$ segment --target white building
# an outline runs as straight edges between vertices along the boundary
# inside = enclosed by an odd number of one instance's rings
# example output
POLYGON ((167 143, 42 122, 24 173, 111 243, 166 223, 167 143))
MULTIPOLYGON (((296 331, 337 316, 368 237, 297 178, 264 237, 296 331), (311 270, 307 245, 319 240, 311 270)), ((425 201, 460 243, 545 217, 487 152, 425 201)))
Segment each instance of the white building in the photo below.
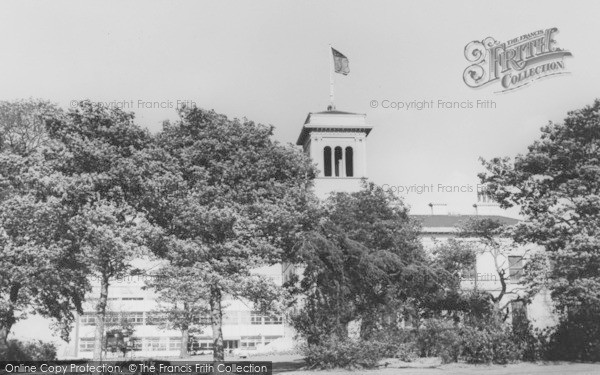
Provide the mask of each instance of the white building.
MULTIPOLYGON (((109 287, 106 331, 119 326, 124 320, 133 325, 134 331, 132 336, 135 350, 127 355, 135 357, 162 357, 179 356, 181 345, 181 331, 161 328, 161 315, 157 311, 158 305, 155 294, 150 290, 144 290, 145 280, 143 276, 132 276, 122 279, 114 280, 109 287)), ((253 351, 285 336, 286 324, 282 315, 264 315, 254 311, 250 302, 227 297, 223 302, 223 338, 226 351, 253 351)), ((94 344, 94 310, 99 292, 99 285, 95 285, 84 305, 84 314, 77 319, 69 345, 63 346, 59 354, 62 358, 91 358, 94 344)), ((210 326, 210 317, 206 315, 199 318, 200 322, 206 324, 201 333, 194 333, 190 339, 193 350, 197 353, 209 353, 212 349, 212 330, 210 326)), ((256 269, 257 273, 268 276, 277 284, 281 285, 282 274, 280 265, 256 269)), ((120 353, 107 353, 107 357, 123 355, 120 353)))

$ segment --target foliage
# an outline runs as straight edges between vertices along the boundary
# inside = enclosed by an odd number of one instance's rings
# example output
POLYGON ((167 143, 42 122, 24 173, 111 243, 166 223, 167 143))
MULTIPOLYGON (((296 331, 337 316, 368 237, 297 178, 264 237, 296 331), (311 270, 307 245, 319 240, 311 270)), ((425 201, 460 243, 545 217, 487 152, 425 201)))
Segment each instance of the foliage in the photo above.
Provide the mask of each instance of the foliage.
POLYGON ((341 338, 334 336, 327 337, 317 344, 309 344, 303 348, 303 352, 310 367, 325 368, 343 367, 348 368, 362 368, 374 367, 382 358, 397 358, 403 361, 412 361, 419 357, 440 357, 443 363, 463 361, 469 363, 504 364, 514 362, 522 358, 523 349, 520 343, 507 326, 495 321, 487 324, 471 325, 456 324, 452 320, 435 318, 426 320, 422 326, 417 329, 403 329, 380 331, 374 334, 369 340, 341 338))
POLYGON ((46 120, 58 117, 62 115, 62 111, 52 103, 42 100, 28 99, 30 100, 0 101, 0 151, 8 151, 14 154, 21 155, 28 155, 34 151, 48 146, 50 142, 46 130, 46 120))
POLYGON ((67 227, 66 223, 68 216, 61 201, 66 179, 54 170, 45 156, 54 146, 45 130, 45 124, 50 115, 61 117, 61 111, 44 101, 18 101, 12 103, 0 102, 0 185, 0 296, 0 350, 6 350, 6 339, 14 323, 26 317, 29 312, 52 318, 64 339, 68 338, 75 311, 80 312, 87 283, 85 270, 75 251, 64 242, 62 236, 67 227))
POLYGON ((352 321, 361 321, 360 333, 361 339, 367 339, 375 332, 385 326, 395 326, 402 318, 401 313, 407 301, 440 288, 435 274, 428 266, 425 255, 418 238, 418 226, 409 220, 407 208, 394 195, 371 183, 365 184, 359 192, 332 194, 317 214, 320 218, 316 227, 305 234, 298 249, 297 256, 305 268, 301 280, 292 280, 290 286, 294 292, 304 296, 301 309, 293 316, 293 323, 298 331, 313 345, 325 340, 326 336, 337 335, 341 341, 346 337, 348 324, 352 321))
POLYGON ((380 353, 381 358, 396 358, 402 361, 411 362, 419 357, 419 349, 416 344, 416 330, 408 329, 390 329, 383 331, 379 331, 374 334, 369 341, 369 343, 375 343, 379 346, 380 353))
POLYGON ((437 271, 439 282, 445 287, 439 289, 434 293, 421 296, 421 305, 424 311, 420 314, 425 318, 444 317, 451 317, 456 321, 470 322, 489 318, 494 314, 493 295, 486 291, 478 289, 464 290, 461 286, 461 281, 469 277, 477 277, 469 273, 474 267, 478 251, 476 245, 472 242, 456 239, 450 239, 437 245, 433 250, 432 258, 430 262, 430 268, 437 271))
POLYGON ((37 340, 25 342, 13 339, 8 342, 8 350, 7 355, 2 360, 15 361, 47 361, 56 360, 56 356, 57 352, 54 344, 37 340))
MULTIPOLYGON (((517 245, 511 238, 513 227, 503 224, 499 220, 492 218, 479 218, 475 219, 471 219, 462 224, 460 237, 475 240, 478 246, 477 253, 491 256, 496 274, 500 283, 500 289, 498 293, 488 293, 497 310, 506 310, 510 302, 516 300, 527 300, 527 293, 521 291, 514 288, 508 289, 509 273, 508 256, 517 245), (505 305, 501 307, 500 302, 509 294, 513 295, 505 305)), ((521 252, 520 256, 525 256, 530 250, 521 252)))
POLYGON ((541 129, 541 137, 530 145, 526 154, 517 156, 512 162, 510 158, 495 158, 484 162, 487 172, 480 175, 481 179, 496 200, 504 207, 518 205, 526 220, 515 228, 514 235, 517 241, 537 243, 545 248, 544 256, 537 256, 527 279, 528 287, 533 290, 548 288, 558 310, 563 316, 562 325, 580 334, 581 344, 575 345, 568 331, 556 336, 556 342, 563 342, 570 357, 595 357, 589 352, 598 345, 596 337, 586 333, 595 331, 595 321, 568 316, 574 311, 594 311, 600 303, 600 100, 595 100, 591 106, 569 112, 562 124, 550 123, 541 129), (571 350, 580 350, 579 354, 574 354, 571 350))
POLYGON ((458 358, 461 353, 461 339, 458 331, 455 325, 452 321, 441 319, 429 319, 416 331, 415 346, 421 357, 441 357, 444 363, 459 361, 458 358))
POLYGON ((588 309, 583 308, 576 309, 562 316, 557 326, 551 329, 541 333, 538 340, 546 344, 541 348, 544 348, 546 358, 573 361, 600 361, 600 314, 598 309, 588 309))
MULTIPOLYGON (((222 301, 225 295, 244 298, 256 303, 256 308, 267 311, 276 308, 280 298, 275 286, 270 280, 253 274, 253 269, 280 262, 285 253, 289 253, 298 236, 308 222, 306 213, 313 199, 308 190, 314 171, 309 159, 295 147, 282 145, 272 140, 272 128, 246 120, 230 119, 213 111, 206 111, 192 106, 180 111, 181 120, 175 123, 166 123, 157 140, 158 145, 177 166, 169 171, 179 183, 162 203, 165 209, 150 211, 149 220, 163 229, 161 257, 175 270, 188 270, 198 276, 193 282, 193 288, 204 293, 210 306, 214 345, 214 360, 222 360, 224 355, 222 337, 222 301)), ((182 279, 173 283, 187 283, 182 279)), ((181 272, 183 277, 189 273, 181 272)))
POLYGON ((158 308, 153 313, 161 317, 159 326, 163 329, 176 329, 182 332, 182 338, 180 356, 187 357, 190 334, 200 330, 208 324, 200 318, 209 312, 208 297, 205 286, 202 281, 202 276, 194 267, 177 267, 167 264, 159 268, 145 283, 157 293, 158 308))
POLYGON ((559 310, 580 305, 597 305, 600 300, 600 247, 598 242, 600 235, 600 100, 596 100, 592 105, 569 113, 562 124, 550 123, 541 129, 541 137, 532 144, 525 155, 519 155, 512 161, 508 158, 495 158, 483 162, 488 172, 479 175, 488 190, 503 207, 519 206, 526 220, 515 228, 515 237, 518 241, 536 243, 544 246, 551 266, 546 277, 546 286, 551 290, 553 299, 557 302, 559 310))
POLYGON ((333 368, 370 368, 375 367, 382 357, 383 345, 378 342, 374 341, 353 340, 348 338, 342 339, 334 336, 318 344, 308 345, 301 349, 306 362, 310 368, 330 369, 333 368))
POLYGON ((521 358, 521 351, 518 344, 507 327, 489 327, 482 329, 470 326, 466 326, 461 330, 462 338, 462 350, 461 357, 468 363, 487 363, 504 364, 516 361, 521 358))
POLYGON ((83 101, 63 116, 51 119, 46 122, 49 137, 58 143, 43 155, 54 171, 62 176, 64 181, 59 198, 63 211, 64 230, 57 236, 66 248, 70 248, 83 265, 83 269, 98 280, 100 285, 100 294, 96 308, 96 325, 94 359, 100 360, 109 284, 113 279, 127 276, 132 270, 132 260, 143 255, 146 243, 152 228, 146 221, 135 200, 131 200, 133 190, 127 177, 135 169, 142 169, 144 165, 134 165, 134 156, 142 152, 150 143, 149 134, 134 123, 132 114, 124 112, 117 108, 109 108, 87 101, 83 101))
MULTIPOLYGON (((522 351, 519 340, 514 336, 509 327, 501 323, 499 319, 491 320, 486 318, 476 324, 457 324, 446 319, 428 319, 414 333, 415 346, 422 357, 436 356, 441 357, 444 363, 463 361, 470 363, 489 363, 504 364, 521 359, 522 351)), ((470 323, 475 323, 472 319, 470 323)))

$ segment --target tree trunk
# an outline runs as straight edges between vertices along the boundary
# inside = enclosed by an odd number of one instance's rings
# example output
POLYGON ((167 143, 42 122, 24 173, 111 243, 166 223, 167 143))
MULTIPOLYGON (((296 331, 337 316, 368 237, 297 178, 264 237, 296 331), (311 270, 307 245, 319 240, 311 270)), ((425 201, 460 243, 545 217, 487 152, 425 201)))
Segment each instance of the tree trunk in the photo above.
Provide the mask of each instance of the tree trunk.
POLYGON ((192 322, 194 317, 191 312, 191 308, 187 302, 183 302, 183 308, 185 320, 180 328, 182 334, 181 339, 180 358, 185 358, 189 357, 188 347, 189 343, 189 322, 192 322))
POLYGON ((0 358, 6 358, 8 350, 8 335, 12 327, 12 324, 4 324, 0 325, 0 358))
POLYGON ((189 340, 189 328, 186 324, 181 330, 182 335, 181 340, 180 358, 188 358, 189 356, 188 350, 189 340))
POLYGON ((213 361, 224 361, 224 352, 222 330, 222 295, 220 289, 217 287, 212 287, 211 290, 210 297, 211 319, 213 335, 213 361))
POLYGON ((100 361, 102 358, 105 318, 106 312, 108 291, 109 283, 109 279, 107 275, 102 275, 101 285, 100 292, 100 297, 96 307, 95 326, 95 335, 94 342, 93 361, 100 361))
POLYGON ((9 295, 10 306, 5 312, 2 316, 2 323, 0 323, 0 359, 5 359, 8 351, 8 336, 13 326, 16 322, 14 311, 14 307, 18 301, 19 293, 21 288, 20 284, 17 283, 11 287, 9 295))

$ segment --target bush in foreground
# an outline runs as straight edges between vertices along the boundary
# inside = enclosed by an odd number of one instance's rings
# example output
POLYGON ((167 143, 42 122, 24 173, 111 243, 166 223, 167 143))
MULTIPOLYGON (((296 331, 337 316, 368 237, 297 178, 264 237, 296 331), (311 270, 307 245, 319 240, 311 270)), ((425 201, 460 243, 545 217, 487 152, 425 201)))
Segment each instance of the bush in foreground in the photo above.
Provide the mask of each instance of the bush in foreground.
POLYGON ((41 361, 56 360, 56 356, 57 352, 54 344, 37 340, 25 342, 17 340, 10 340, 8 343, 7 360, 20 361, 41 361))
POLYGON ((305 346, 302 351, 309 368, 329 369, 338 367, 345 368, 371 368, 376 366, 382 356, 384 344, 371 341, 368 342, 359 340, 331 338, 320 344, 305 346))
POLYGON ((319 344, 305 346, 302 351, 310 368, 332 369, 337 367, 346 368, 373 368, 384 358, 395 358, 403 361, 410 362, 420 357, 440 357, 443 363, 457 362, 462 361, 473 364, 505 364, 517 361, 523 358, 523 354, 526 348, 518 337, 514 335, 508 327, 502 325, 474 326, 470 325, 458 326, 449 321, 441 319, 430 319, 424 323, 421 328, 412 330, 399 330, 395 332, 380 332, 368 340, 336 339, 330 338, 319 344))

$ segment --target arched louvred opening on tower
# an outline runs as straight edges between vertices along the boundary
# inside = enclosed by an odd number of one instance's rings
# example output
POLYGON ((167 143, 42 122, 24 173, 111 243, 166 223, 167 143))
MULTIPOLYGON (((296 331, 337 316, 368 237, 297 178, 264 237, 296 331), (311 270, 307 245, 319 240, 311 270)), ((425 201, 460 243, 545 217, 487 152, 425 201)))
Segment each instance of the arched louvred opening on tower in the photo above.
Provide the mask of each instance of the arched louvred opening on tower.
POLYGON ((343 155, 342 148, 338 146, 334 148, 334 160, 335 176, 339 178, 341 171, 342 173, 342 163, 343 155))
POLYGON ((353 151, 352 147, 346 147, 345 152, 345 161, 346 177, 353 177, 353 151))
POLYGON ((331 162, 332 158, 331 151, 332 153, 331 147, 328 146, 324 148, 324 158, 323 156, 324 164, 324 176, 328 177, 332 176, 332 164, 331 162))

